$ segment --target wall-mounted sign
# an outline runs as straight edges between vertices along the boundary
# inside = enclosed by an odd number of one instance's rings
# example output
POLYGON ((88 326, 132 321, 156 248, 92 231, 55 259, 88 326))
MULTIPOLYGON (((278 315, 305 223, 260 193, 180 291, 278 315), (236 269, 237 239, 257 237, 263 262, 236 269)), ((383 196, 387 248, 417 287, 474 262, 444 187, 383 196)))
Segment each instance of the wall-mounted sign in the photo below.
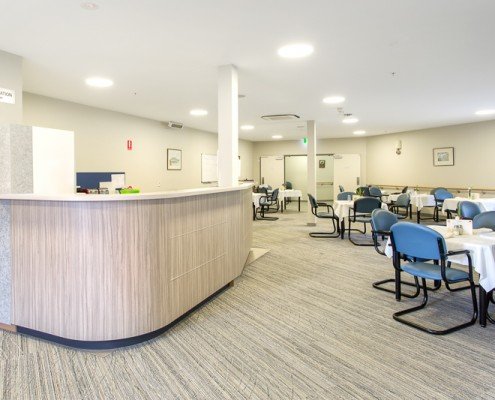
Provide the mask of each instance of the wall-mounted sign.
POLYGON ((10 89, 2 88, 0 88, 0 102, 3 103, 11 104, 15 104, 15 91, 10 89))

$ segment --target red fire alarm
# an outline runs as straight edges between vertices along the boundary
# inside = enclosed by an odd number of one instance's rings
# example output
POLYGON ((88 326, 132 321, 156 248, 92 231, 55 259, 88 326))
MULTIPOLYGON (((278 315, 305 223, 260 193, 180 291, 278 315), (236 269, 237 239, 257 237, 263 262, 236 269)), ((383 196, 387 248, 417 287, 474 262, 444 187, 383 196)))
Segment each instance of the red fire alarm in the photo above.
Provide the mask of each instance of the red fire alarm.
POLYGON ((127 140, 127 150, 132 150, 133 144, 132 140, 127 140))

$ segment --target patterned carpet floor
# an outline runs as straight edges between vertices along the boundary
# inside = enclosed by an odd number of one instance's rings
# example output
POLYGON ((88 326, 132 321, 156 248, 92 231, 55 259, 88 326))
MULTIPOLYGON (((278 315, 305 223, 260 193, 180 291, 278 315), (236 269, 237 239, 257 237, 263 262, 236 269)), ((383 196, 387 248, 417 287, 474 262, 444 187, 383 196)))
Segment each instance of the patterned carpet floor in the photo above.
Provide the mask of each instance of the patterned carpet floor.
MULTIPOLYGON (((390 259, 379 255, 370 247, 356 247, 347 240, 309 238, 308 232, 327 228, 323 222, 317 228, 306 226, 307 214, 289 210, 276 221, 255 221, 253 246, 271 250, 248 266, 236 283, 157 338, 136 346, 115 351, 97 353, 78 351, 17 334, 0 331, 0 399, 58 399, 83 400, 106 399, 455 399, 491 399, 495 397, 492 380, 495 376, 495 326, 491 325, 484 329, 477 325, 443 337, 428 335, 394 321, 391 316, 395 311, 417 304, 419 300, 404 299, 401 303, 396 302, 393 295, 373 289, 371 282, 394 276, 390 259)), ((417 315, 438 327, 469 319, 470 305, 467 292, 449 293, 442 289, 432 295, 429 307, 417 315)))

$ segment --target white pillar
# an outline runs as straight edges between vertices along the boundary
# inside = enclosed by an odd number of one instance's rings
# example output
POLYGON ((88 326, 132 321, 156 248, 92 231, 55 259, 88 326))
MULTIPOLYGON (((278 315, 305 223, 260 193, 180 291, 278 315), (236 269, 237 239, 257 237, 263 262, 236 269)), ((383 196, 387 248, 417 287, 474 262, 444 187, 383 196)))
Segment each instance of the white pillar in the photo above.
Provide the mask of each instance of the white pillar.
POLYGON ((238 185, 238 86, 238 75, 236 67, 232 65, 219 66, 218 75, 218 186, 223 187, 234 186, 238 185))
MULTIPOLYGON (((317 199, 316 192, 316 126, 315 121, 307 121, 307 139, 308 137, 307 146, 307 193, 311 194, 317 199)), ((316 225, 316 217, 312 214, 311 210, 311 206, 308 198, 308 220, 307 225, 316 225)))
POLYGON ((22 58, 16 55, 5 52, 0 50, 0 123, 22 124, 23 116, 23 88, 22 65, 22 58))

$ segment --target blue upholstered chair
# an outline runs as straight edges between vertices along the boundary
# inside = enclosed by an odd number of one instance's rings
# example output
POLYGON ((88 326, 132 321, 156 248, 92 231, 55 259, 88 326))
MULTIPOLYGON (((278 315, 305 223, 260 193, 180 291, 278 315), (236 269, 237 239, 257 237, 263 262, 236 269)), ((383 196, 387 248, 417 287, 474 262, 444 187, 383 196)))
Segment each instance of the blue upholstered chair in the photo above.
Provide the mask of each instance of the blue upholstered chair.
MULTIPOLYGON (((371 215, 372 236, 375 245, 375 249, 380 255, 385 255, 385 247, 389 239, 391 227, 396 224, 399 220, 396 214, 386 210, 380 209, 374 209, 371 215)), ((374 288, 391 293, 397 294, 399 300, 401 295, 405 297, 412 298, 417 297, 420 292, 419 284, 417 279, 415 279, 414 283, 408 282, 400 281, 400 273, 396 273, 401 284, 415 287, 416 289, 415 293, 411 294, 403 293, 396 293, 396 290, 383 287, 383 285, 396 282, 396 278, 391 278, 375 282, 372 285, 374 288)))
POLYGON ((373 241, 369 243, 365 242, 358 243, 353 240, 351 236, 351 231, 358 232, 362 234, 366 234, 366 225, 371 223, 371 213, 376 209, 381 207, 381 202, 379 199, 371 197, 363 197, 354 201, 353 207, 349 208, 348 223, 348 231, 349 239, 354 245, 363 246, 375 246, 373 241), (351 229, 352 224, 357 222, 362 223, 364 227, 362 231, 358 229, 351 229))
POLYGON ((473 269, 469 250, 454 251, 447 251, 445 240, 440 234, 432 229, 422 225, 406 222, 399 222, 391 227, 391 240, 394 254, 393 261, 396 270, 405 272, 422 281, 423 300, 422 304, 393 314, 394 319, 404 324, 432 334, 447 334, 474 324, 477 318, 478 310, 476 298, 475 285, 473 279, 473 269), (401 316, 423 309, 428 303, 428 290, 426 284, 426 279, 435 281, 442 280, 448 290, 453 292, 470 288, 473 310, 470 321, 442 330, 436 330, 406 319, 401 316), (448 257, 453 255, 466 255, 468 263, 468 271, 449 267, 448 257), (462 282, 468 282, 467 286, 454 288, 450 286, 462 282), (404 258, 418 260, 402 262, 404 258), (433 263, 423 261, 417 259, 430 259, 433 263))
MULTIPOLYGON (((430 193, 434 196, 435 200, 435 204, 433 218, 436 222, 440 221, 439 215, 441 207, 442 208, 444 200, 455 197, 454 196, 454 195, 447 190, 448 189, 441 187, 437 187, 439 188, 432 189, 430 193)), ((448 210, 447 215, 447 217, 450 218, 450 213, 448 210)))
POLYGON ((351 201, 352 200, 355 193, 351 192, 342 192, 337 194, 337 200, 348 200, 349 196, 350 196, 351 201))
POLYGON ((340 236, 339 218, 334 214, 334 210, 332 206, 326 203, 318 203, 314 197, 310 194, 308 194, 309 201, 311 208, 312 213, 318 218, 327 219, 331 220, 333 227, 333 231, 329 232, 313 232, 309 233, 309 237, 324 238, 336 238, 340 236), (321 211, 317 210, 321 207, 326 207, 326 211, 321 211))
POLYGON ((495 232, 495 211, 486 211, 488 212, 483 212, 477 215, 473 218, 473 228, 476 229, 483 228, 487 228, 491 229, 495 232))
POLYGON ((381 189, 375 186, 371 186, 369 189, 369 196, 377 198, 381 200, 382 200, 382 193, 381 189))
POLYGON ((401 194, 400 194, 395 202, 389 205, 389 210, 396 214, 398 218, 402 219, 407 218, 407 217, 409 213, 410 218, 412 218, 412 207, 410 203, 410 198, 409 194, 405 193, 401 194), (404 214, 401 214, 399 210, 404 209, 404 214))
POLYGON ((463 219, 471 220, 477 215, 482 213, 481 209, 478 204, 475 203, 470 201, 461 201, 458 205, 458 210, 457 212, 460 218, 463 219))

